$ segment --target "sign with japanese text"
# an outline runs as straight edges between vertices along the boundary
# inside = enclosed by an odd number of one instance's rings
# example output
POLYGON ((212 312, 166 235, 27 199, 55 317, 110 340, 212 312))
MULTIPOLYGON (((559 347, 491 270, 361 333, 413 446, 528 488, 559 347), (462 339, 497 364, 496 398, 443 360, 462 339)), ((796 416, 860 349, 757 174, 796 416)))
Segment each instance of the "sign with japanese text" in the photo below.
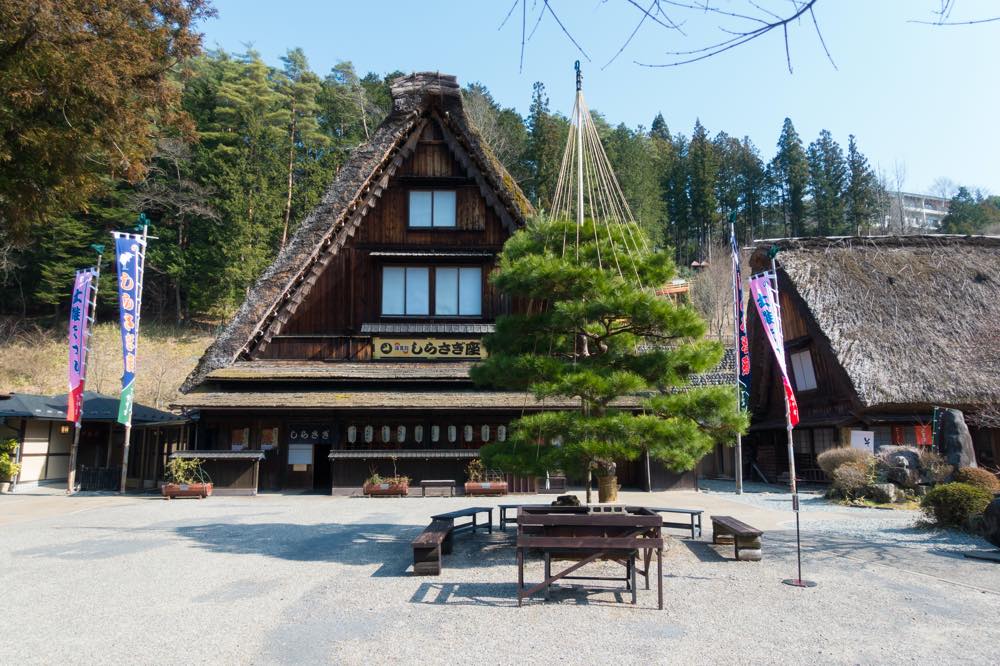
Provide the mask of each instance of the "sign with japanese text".
POLYGON ((139 329, 143 274, 146 242, 142 235, 114 232, 118 278, 118 287, 123 364, 122 386, 118 417, 118 422, 127 425, 131 423, 134 399, 134 389, 139 329))
POLYGON ((487 357, 487 353, 480 340, 423 338, 419 339, 407 338, 383 338, 375 337, 373 341, 373 359, 395 358, 448 359, 482 359, 487 357))
POLYGON ((765 333, 775 354, 782 376, 783 386, 787 402, 790 422, 793 427, 799 423, 799 415, 797 403, 788 373, 784 345, 780 311, 777 289, 775 283, 776 276, 771 271, 752 276, 750 284, 751 297, 755 303, 765 333))
POLYGON ((71 302, 68 338, 69 350, 69 362, 68 366, 69 388, 67 412, 67 421, 79 424, 82 417, 82 403, 85 380, 85 371, 88 348, 90 307, 95 285, 95 270, 87 268, 76 272, 71 302))
POLYGON ((875 431, 850 430, 850 444, 851 448, 858 449, 870 453, 874 453, 875 449, 875 431))
POLYGON ((288 435, 289 443, 294 444, 328 444, 333 443, 333 437, 332 430, 329 426, 313 425, 294 425, 290 427, 288 435))

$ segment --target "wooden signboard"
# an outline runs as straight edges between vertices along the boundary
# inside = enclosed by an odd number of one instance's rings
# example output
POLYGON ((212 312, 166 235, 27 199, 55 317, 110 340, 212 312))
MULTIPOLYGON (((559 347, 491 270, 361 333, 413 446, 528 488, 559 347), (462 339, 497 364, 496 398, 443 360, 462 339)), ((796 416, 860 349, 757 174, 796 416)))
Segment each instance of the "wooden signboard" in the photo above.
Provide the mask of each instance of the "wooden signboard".
POLYGON ((394 359, 405 358, 416 359, 451 360, 460 359, 469 360, 486 358, 487 354, 485 349, 479 339, 406 338, 390 338, 374 337, 373 342, 373 358, 378 359, 394 359))

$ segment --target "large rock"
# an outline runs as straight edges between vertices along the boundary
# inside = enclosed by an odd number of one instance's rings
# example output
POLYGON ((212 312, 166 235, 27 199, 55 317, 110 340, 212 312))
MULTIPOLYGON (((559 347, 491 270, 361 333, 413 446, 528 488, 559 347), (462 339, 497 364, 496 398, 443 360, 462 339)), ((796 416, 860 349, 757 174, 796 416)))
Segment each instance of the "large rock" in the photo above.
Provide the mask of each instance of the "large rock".
POLYGON ((987 507, 982 518, 982 522, 984 537, 995 546, 1000 547, 1000 497, 996 497, 987 507))
POLYGON ((864 490, 864 496, 870 500, 879 503, 890 503, 895 502, 899 494, 896 486, 892 483, 877 483, 866 487, 864 490))
POLYGON ((919 472, 913 468, 905 467, 891 467, 886 472, 886 481, 900 487, 910 489, 916 488, 919 483, 920 477, 919 472))
POLYGON ((959 410, 953 409, 944 409, 941 418, 938 443, 938 449, 947 462, 957 469, 977 466, 971 435, 965 421, 963 413, 959 410))
POLYGON ((900 446, 883 446, 879 448, 878 455, 883 465, 889 468, 904 468, 912 470, 919 470, 920 466, 918 450, 912 447, 900 446))

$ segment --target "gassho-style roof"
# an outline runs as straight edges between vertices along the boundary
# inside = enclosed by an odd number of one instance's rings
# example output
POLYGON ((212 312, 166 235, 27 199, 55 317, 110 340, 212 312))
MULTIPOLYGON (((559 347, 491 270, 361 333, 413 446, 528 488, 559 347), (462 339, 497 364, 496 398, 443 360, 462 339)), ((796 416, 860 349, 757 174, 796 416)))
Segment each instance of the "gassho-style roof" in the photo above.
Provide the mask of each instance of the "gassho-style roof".
POLYGON ((423 71, 395 79, 391 85, 393 108, 368 142, 354 150, 316 208, 306 217, 285 247, 252 287, 240 309, 209 348, 180 389, 186 393, 202 382, 209 373, 232 364, 260 340, 269 341, 309 292, 317 277, 363 221, 366 213, 376 204, 393 175, 415 148, 426 122, 437 122, 442 127, 448 147, 476 182, 487 203, 511 230, 523 225, 533 211, 530 203, 484 141, 465 113, 457 77, 423 71))
MULTIPOLYGON (((48 396, 13 393, 6 399, 0 399, 0 417, 27 418, 66 421, 67 394, 48 396)), ((83 422, 113 422, 117 420, 119 405, 118 398, 86 390, 83 395, 83 422)), ((188 421, 186 417, 136 403, 133 406, 133 426, 149 426, 182 424, 188 421)))
POLYGON ((769 267, 768 248, 778 246, 779 273, 784 273, 792 290, 805 304, 807 321, 810 317, 849 378, 863 407, 882 405, 938 405, 973 407, 1000 403, 1000 237, 927 235, 913 236, 788 239, 759 242, 750 260, 754 271, 769 267))

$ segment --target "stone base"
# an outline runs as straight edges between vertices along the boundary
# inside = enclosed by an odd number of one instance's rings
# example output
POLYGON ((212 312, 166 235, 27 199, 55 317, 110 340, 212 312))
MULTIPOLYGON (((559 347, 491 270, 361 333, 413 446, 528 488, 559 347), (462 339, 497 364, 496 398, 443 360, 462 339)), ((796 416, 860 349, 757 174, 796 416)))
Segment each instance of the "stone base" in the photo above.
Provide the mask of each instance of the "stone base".
POLYGON ((743 561, 761 561, 762 557, 762 550, 758 548, 756 549, 746 549, 740 548, 738 560, 743 561))

